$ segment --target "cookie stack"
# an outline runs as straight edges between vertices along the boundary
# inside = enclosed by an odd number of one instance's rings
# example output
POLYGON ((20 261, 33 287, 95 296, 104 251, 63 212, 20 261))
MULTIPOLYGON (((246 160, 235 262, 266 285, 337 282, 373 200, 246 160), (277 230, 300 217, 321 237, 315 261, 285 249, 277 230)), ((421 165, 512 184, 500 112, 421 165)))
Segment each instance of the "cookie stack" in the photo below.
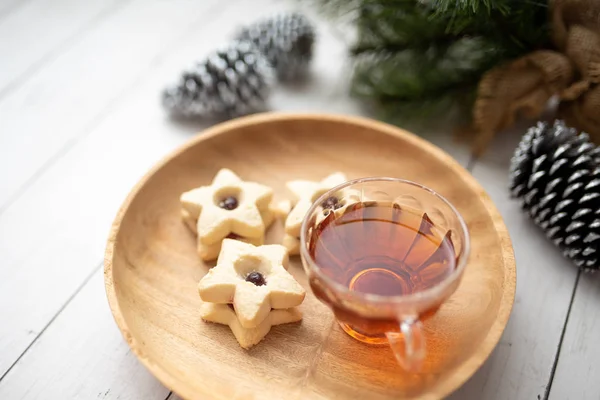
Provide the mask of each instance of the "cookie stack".
POLYGON ((242 348, 248 349, 261 341, 268 333, 272 326, 301 320, 302 314, 296 307, 302 303, 305 297, 305 290, 287 270, 288 264, 288 256, 286 248, 280 245, 266 245, 258 246, 231 239, 224 239, 216 265, 200 281, 198 287, 200 296, 203 301, 201 316, 203 320, 228 325, 242 348))
POLYGON ((274 212, 270 206, 273 196, 273 190, 269 187, 253 182, 242 181, 234 172, 228 169, 221 169, 216 175, 210 185, 193 189, 182 194, 180 198, 182 217, 190 229, 197 234, 197 251, 202 260, 207 261, 216 259, 220 252, 223 239, 227 238, 234 239, 255 245, 263 245, 265 236, 265 232, 274 219, 274 212))

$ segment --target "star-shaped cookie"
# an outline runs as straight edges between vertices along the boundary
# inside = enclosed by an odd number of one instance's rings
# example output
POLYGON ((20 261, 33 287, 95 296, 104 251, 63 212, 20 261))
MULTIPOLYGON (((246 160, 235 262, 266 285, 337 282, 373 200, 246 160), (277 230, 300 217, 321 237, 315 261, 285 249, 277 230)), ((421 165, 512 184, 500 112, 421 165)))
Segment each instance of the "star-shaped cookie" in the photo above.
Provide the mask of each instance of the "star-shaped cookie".
POLYGON ((197 219, 196 230, 200 241, 206 245, 211 245, 221 240, 226 236, 231 233, 244 237, 257 237, 264 234, 265 228, 261 212, 267 211, 273 196, 273 190, 266 186, 253 182, 244 181, 231 170, 224 168, 218 172, 209 186, 203 186, 183 193, 180 198, 181 203, 189 218, 197 219))
POLYGON ((257 344, 267 335, 272 326, 300 321, 302 318, 302 313, 296 308, 277 310, 271 310, 265 319, 254 328, 245 328, 241 325, 235 312, 230 306, 225 304, 203 303, 201 309, 201 318, 205 321, 228 325, 242 348, 248 349, 257 344))
MULTIPOLYGON (((288 182, 286 185, 294 197, 294 206, 288 215, 285 221, 285 231, 284 244, 290 254, 297 254, 299 249, 299 240, 301 225, 304 218, 309 209, 312 205, 319 197, 332 188, 347 181, 346 176, 339 172, 330 175, 318 182, 303 180, 296 180, 288 182)), ((336 209, 339 203, 333 203, 336 199, 331 199, 332 202, 331 207, 336 209)))
MULTIPOLYGON (((216 259, 220 253, 221 247, 221 241, 218 241, 212 244, 207 245, 198 240, 197 247, 197 251, 200 258, 206 261, 216 259)), ((226 237, 238 240, 258 246, 264 244, 265 239, 264 234, 256 237, 241 237, 230 232, 226 237)), ((281 211, 269 208, 265 211, 261 212, 262 217, 265 228, 266 229, 273 223, 277 215, 281 211)), ((191 231, 197 234, 197 219, 191 217, 187 210, 183 209, 181 211, 182 219, 191 231)))
POLYGON ((297 306, 304 300, 305 290, 287 270, 288 261, 287 250, 282 245, 268 245, 258 246, 231 239, 224 239, 217 263, 200 281, 198 287, 200 297, 203 301, 220 304, 232 303, 242 327, 247 328, 255 328, 268 316, 271 309, 285 309, 297 306))

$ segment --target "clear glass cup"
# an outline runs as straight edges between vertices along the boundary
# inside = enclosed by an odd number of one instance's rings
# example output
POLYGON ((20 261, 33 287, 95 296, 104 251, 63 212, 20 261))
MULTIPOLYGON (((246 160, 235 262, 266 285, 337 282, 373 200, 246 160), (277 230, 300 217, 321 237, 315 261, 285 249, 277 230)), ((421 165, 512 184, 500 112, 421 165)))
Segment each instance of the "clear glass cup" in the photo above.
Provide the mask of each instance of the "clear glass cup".
POLYGON ((419 370, 426 353, 426 345, 422 329, 422 322, 433 315, 458 287, 469 255, 469 234, 463 218, 447 200, 429 188, 413 182, 394 178, 377 177, 352 180, 329 190, 316 200, 305 216, 301 230, 301 258, 314 295, 332 309, 337 320, 346 333, 358 340, 370 344, 389 344, 399 364, 408 371, 419 370), (438 268, 430 271, 431 265, 421 270, 409 266, 409 261, 435 248, 433 244, 446 250, 444 261, 434 265, 438 268), (393 227, 393 234, 381 234, 390 224, 372 224, 383 219, 397 222, 393 227), (355 285, 366 273, 374 276, 364 281, 374 290, 364 290, 355 285), (433 233, 426 240, 417 234, 422 223, 433 233), (423 279, 424 276, 435 276, 434 280, 423 279), (326 231, 324 225, 332 228, 326 231), (414 242, 418 235, 420 242, 414 242), (402 259, 404 248, 407 252, 402 259))

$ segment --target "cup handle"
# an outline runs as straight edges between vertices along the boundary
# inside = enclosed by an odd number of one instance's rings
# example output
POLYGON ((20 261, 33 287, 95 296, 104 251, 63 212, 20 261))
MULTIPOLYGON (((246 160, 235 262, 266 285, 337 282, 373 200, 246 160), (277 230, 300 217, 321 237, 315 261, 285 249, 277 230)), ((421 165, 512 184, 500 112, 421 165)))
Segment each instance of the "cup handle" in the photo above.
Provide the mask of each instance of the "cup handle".
POLYGON ((419 370, 425 357, 426 349, 425 337, 424 337, 422 324, 420 320, 411 316, 410 318, 403 318, 400 322, 400 332, 387 332, 386 336, 398 363, 406 370, 411 372, 415 372, 419 370))

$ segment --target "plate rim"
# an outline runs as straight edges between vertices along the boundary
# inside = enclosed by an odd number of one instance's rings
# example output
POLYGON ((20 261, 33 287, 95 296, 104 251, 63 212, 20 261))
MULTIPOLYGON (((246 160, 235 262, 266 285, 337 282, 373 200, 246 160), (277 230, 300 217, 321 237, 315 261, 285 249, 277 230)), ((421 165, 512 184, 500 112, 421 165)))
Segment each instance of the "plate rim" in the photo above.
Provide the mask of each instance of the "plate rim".
POLYGON ((438 386, 436 391, 423 394, 427 398, 443 398, 451 394, 467 382, 479 369, 495 349, 506 327, 514 305, 516 290, 516 265, 512 243, 508 230, 500 213, 487 193, 470 173, 451 156, 443 150, 427 140, 396 126, 366 117, 329 113, 278 112, 274 111, 245 116, 219 123, 198 132, 195 137, 170 152, 155 163, 137 182, 131 189, 119 208, 111 226, 106 245, 104 256, 104 276, 105 290, 111 313, 121 333, 131 350, 146 369, 168 389, 187 399, 193 399, 203 396, 213 398, 211 393, 195 391, 191 393, 185 389, 178 387, 178 379, 144 353, 131 333, 120 308, 113 280, 113 258, 117 238, 123 218, 139 192, 154 174, 185 151, 201 142, 234 129, 275 121, 306 120, 348 123, 379 131, 409 142, 430 152, 457 173, 463 176, 465 183, 477 193, 492 219, 500 241, 505 270, 502 295, 499 309, 494 322, 478 348, 471 357, 455 368, 451 378, 447 379, 438 386))

